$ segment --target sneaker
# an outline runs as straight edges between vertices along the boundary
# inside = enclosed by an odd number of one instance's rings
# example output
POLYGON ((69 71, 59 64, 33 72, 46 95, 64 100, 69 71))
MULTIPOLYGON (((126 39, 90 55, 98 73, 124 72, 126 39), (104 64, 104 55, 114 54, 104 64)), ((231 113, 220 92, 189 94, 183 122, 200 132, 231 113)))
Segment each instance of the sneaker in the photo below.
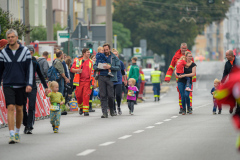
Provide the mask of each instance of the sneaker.
POLYGON ((183 115, 187 114, 186 113, 186 110, 183 109, 182 114, 183 115))
POLYGON ((26 134, 32 134, 32 129, 28 129, 26 134))
POLYGON ((112 77, 114 77, 114 75, 110 72, 107 74, 112 77))
POLYGON ((218 114, 221 114, 221 110, 219 110, 218 114))
POLYGON ((10 136, 9 143, 10 144, 15 144, 15 137, 14 136, 10 136))
POLYGON ((158 97, 158 101, 160 101, 160 97, 158 97))
POLYGON ((80 115, 84 114, 83 113, 83 109, 80 109, 79 112, 80 115))
POLYGON ((103 118, 108 118, 108 114, 104 114, 100 117, 103 118))
POLYGON ((110 110, 110 114, 112 117, 116 115, 115 114, 113 110, 111 108, 110 110))
POLYGON ((89 110, 89 112, 95 112, 95 110, 91 110, 93 109, 89 110))
POLYGON ((121 115, 122 115, 122 112, 120 108, 118 108, 118 114, 121 115))
POLYGON ((192 114, 192 109, 189 109, 188 112, 188 114, 192 114))
POLYGON ((117 111, 114 111, 114 116, 117 116, 117 111))
POLYGON ((100 75, 96 75, 95 78, 95 80, 98 80, 99 76, 100 75))
POLYGON ((55 128, 54 133, 58 133, 58 128, 55 128))
POLYGON ((27 134, 28 127, 25 126, 24 130, 24 134, 27 134))
POLYGON ((232 114, 233 112, 233 108, 230 108, 229 113, 232 114))
POLYGON ((56 126, 52 125, 53 131, 55 131, 55 127, 56 126))
POLYGON ((129 114, 131 114, 131 110, 129 110, 129 114))
POLYGON ((153 98, 156 100, 154 100, 156 103, 157 99, 156 98, 158 97, 153 98))
POLYGON ((181 107, 179 113, 180 114, 182 114, 183 109, 181 107))
POLYGON ((216 112, 213 112, 213 115, 216 115, 216 112))
POLYGON ((20 137, 19 133, 15 133, 15 143, 19 143, 20 141, 20 137))
POLYGON ((131 114, 132 115, 134 115, 132 111, 131 114))
POLYGON ((191 92, 193 92, 193 90, 192 90, 188 87, 187 86, 185 90, 191 92))
POLYGON ((89 116, 89 113, 88 112, 84 112, 84 116, 89 116))

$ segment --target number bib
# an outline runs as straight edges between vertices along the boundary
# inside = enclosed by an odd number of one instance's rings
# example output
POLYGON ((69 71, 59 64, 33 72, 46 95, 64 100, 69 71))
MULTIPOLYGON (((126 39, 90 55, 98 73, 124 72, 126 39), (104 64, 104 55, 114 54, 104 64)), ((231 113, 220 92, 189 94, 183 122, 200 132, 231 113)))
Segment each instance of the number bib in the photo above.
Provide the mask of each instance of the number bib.
POLYGON ((50 107, 50 111, 59 111, 60 109, 60 104, 58 103, 53 103, 50 107))

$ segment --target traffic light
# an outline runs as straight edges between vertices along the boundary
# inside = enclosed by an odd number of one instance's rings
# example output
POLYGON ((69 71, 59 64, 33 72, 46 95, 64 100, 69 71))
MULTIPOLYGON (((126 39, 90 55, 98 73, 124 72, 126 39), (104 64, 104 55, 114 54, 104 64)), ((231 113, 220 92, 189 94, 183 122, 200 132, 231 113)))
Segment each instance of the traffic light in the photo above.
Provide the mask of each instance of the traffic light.
POLYGON ((208 2, 208 4, 212 4, 215 3, 215 0, 207 0, 208 2))
POLYGON ((93 52, 93 43, 91 42, 87 42, 87 49, 88 47, 91 55, 93 52))

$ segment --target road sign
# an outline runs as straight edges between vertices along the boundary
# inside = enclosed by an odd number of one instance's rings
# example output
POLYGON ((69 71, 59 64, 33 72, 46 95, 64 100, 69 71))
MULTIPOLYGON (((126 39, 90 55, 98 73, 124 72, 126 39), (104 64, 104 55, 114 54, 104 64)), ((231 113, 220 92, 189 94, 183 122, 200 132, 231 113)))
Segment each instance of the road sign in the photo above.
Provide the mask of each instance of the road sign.
POLYGON ((58 45, 60 46, 62 42, 64 42, 68 41, 69 36, 68 31, 57 31, 57 37, 58 45))
POLYGON ((137 57, 141 57, 142 55, 142 48, 140 47, 134 47, 134 56, 137 57))
POLYGON ((128 58, 132 56, 132 49, 130 48, 123 48, 124 59, 126 60, 130 59, 128 58))

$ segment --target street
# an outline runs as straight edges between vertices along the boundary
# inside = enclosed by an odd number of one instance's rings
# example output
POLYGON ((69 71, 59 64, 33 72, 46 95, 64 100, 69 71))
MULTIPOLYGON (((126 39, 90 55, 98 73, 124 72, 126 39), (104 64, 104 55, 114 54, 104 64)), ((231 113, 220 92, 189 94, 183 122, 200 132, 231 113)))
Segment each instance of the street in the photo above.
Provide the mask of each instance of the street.
POLYGON ((224 62, 207 62, 197 63, 197 81, 194 85, 193 91, 193 115, 179 115, 178 94, 176 91, 176 84, 170 87, 169 92, 161 95, 161 102, 153 102, 153 96, 149 98, 146 102, 135 105, 134 116, 129 115, 127 105, 122 105, 123 115, 114 117, 109 116, 109 119, 101 119, 101 109, 96 109, 96 113, 90 113, 89 117, 80 116, 78 113, 69 114, 61 117, 61 122, 58 134, 53 133, 49 118, 35 122, 33 133, 32 135, 27 135, 23 134, 24 127, 21 128, 21 143, 12 145, 8 145, 9 135, 8 127, 0 129, 0 160, 12 160, 16 159, 23 160, 28 160, 32 159, 37 160, 47 159, 54 160, 78 159, 87 160, 111 160, 109 159, 120 160, 124 159, 131 160, 222 160, 239 160, 240 154, 236 151, 235 144, 238 133, 234 128, 231 121, 231 116, 229 113, 229 107, 223 107, 222 115, 212 115, 212 96, 210 93, 215 78, 221 79, 224 62))

